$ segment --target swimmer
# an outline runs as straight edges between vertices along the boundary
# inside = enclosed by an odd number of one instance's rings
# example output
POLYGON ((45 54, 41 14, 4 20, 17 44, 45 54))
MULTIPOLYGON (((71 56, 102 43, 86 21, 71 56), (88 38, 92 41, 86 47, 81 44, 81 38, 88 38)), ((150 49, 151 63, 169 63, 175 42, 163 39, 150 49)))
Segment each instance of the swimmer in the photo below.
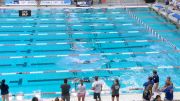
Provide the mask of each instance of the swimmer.
POLYGON ((99 59, 96 59, 86 60, 74 59, 74 61, 72 62, 79 64, 89 64, 97 62, 99 59))
POLYGON ((83 51, 94 50, 94 48, 85 48, 82 44, 78 43, 80 44, 76 44, 75 42, 73 43, 71 43, 70 46, 72 50, 79 51, 83 51))

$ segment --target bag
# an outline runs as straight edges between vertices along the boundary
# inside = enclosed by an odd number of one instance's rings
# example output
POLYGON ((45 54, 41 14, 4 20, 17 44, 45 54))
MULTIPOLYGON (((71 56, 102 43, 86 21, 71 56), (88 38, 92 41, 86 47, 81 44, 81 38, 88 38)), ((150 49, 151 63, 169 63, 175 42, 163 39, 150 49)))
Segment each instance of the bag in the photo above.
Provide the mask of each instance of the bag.
POLYGON ((145 89, 143 93, 143 99, 148 100, 150 100, 150 91, 146 89, 145 89))

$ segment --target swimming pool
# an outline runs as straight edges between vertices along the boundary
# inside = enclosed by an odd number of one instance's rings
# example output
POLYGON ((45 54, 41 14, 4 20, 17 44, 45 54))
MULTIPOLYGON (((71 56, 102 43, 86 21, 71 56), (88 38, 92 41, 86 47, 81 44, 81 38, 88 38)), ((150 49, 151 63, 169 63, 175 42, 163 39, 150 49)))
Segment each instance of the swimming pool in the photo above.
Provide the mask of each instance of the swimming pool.
MULTIPOLYGON (((160 76, 160 86, 162 86, 167 76, 171 76, 175 87, 175 91, 180 91, 180 72, 179 68, 180 64, 180 55, 178 50, 180 46, 180 31, 172 24, 148 8, 128 8, 129 14, 126 9, 120 8, 91 8, 87 9, 83 8, 70 9, 58 9, 46 8, 44 9, 32 9, 32 17, 19 17, 18 10, 6 9, 1 9, 0 12, 0 69, 0 79, 6 79, 8 84, 10 85, 10 92, 13 94, 17 94, 21 92, 26 93, 33 93, 34 91, 49 92, 60 92, 60 84, 62 84, 64 78, 70 79, 70 84, 72 85, 72 89, 75 87, 74 78, 83 78, 92 80, 94 76, 98 76, 104 80, 107 86, 111 87, 113 78, 120 78, 121 86, 121 93, 136 93, 142 91, 129 91, 128 88, 135 87, 141 87, 151 73, 152 69, 157 69, 160 76), (146 26, 150 27, 157 35, 154 36, 153 34, 146 26), (136 20, 133 16, 140 19, 141 22, 136 20), (172 43, 176 48, 172 47, 172 43)), ((86 83, 89 90, 91 87, 91 83, 86 83)), ((44 95, 44 97, 51 97, 48 95, 44 95)))

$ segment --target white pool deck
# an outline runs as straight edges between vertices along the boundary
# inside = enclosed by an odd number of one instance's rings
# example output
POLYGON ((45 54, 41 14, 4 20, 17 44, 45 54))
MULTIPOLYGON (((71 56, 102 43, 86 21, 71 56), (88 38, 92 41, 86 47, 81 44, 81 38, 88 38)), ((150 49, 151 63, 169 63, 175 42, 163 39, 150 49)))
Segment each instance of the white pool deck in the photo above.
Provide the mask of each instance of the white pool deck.
MULTIPOLYGON (((121 94, 120 97, 120 101, 143 101, 142 98, 142 94, 121 94)), ((174 95, 174 101, 180 101, 180 92, 175 92, 174 95)), ((102 101, 111 101, 111 96, 109 95, 103 95, 102 97, 102 101)), ((93 98, 93 96, 87 96, 85 99, 85 101, 95 101, 93 98)), ((52 98, 50 99, 42 99, 39 101, 54 101, 54 99, 52 98)), ((78 101, 77 98, 78 97, 75 97, 71 96, 71 101, 78 101)), ((161 98, 163 101, 164 97, 164 93, 161 94, 161 98)), ((30 100, 22 100, 25 101, 32 101, 30 100)))

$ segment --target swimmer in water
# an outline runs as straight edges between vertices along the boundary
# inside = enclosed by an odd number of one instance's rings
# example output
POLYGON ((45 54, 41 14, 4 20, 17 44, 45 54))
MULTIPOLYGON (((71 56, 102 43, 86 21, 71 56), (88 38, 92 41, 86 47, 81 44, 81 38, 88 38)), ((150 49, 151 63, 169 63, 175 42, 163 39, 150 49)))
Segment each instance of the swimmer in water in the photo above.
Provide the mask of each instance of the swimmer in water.
POLYGON ((72 50, 79 51, 83 51, 94 50, 94 48, 86 48, 80 43, 76 44, 78 43, 71 43, 70 46, 72 50))
POLYGON ((72 62, 79 64, 89 64, 97 62, 99 59, 96 59, 86 60, 74 59, 74 61, 72 62))

